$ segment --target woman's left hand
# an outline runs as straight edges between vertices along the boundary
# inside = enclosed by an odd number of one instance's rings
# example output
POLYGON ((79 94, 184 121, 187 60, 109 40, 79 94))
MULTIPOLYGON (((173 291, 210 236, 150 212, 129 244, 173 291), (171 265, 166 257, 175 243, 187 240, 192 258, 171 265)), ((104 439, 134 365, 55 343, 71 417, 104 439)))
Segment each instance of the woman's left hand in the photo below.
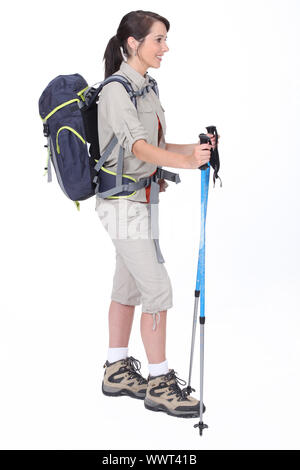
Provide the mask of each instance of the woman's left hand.
POLYGON ((160 186, 160 188, 159 192, 165 192, 166 188, 168 187, 168 183, 163 179, 159 179, 158 182, 160 186))

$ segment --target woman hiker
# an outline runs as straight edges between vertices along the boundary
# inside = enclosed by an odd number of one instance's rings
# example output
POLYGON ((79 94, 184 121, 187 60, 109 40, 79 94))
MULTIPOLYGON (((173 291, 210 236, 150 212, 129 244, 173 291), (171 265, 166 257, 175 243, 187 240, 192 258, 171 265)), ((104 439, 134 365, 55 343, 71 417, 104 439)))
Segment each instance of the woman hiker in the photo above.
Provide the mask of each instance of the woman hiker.
MULTIPOLYGON (((153 213, 150 201, 151 185, 137 190, 128 196, 96 198, 96 210, 116 249, 116 264, 109 313, 109 346, 102 387, 103 394, 110 396, 126 395, 143 400, 146 408, 155 411, 162 411, 177 417, 199 417, 199 401, 186 393, 178 384, 185 385, 176 375, 174 369, 169 369, 166 354, 166 330, 167 310, 172 307, 172 287, 157 244, 151 228, 153 213), (140 373, 141 362, 128 355, 128 346, 134 314, 135 306, 141 304, 142 308, 140 331, 148 361, 149 375, 147 381, 140 373)), ((123 173, 136 181, 154 174, 159 166, 188 169, 197 169, 209 161, 211 147, 216 145, 212 135, 212 146, 208 144, 177 145, 164 142, 166 127, 164 112, 158 97, 151 87, 138 97, 136 109, 122 83, 113 82, 104 86, 99 96, 98 109, 98 131, 101 156, 115 134, 119 141, 105 163, 103 171, 116 173, 120 145, 125 149, 123 173)), ((170 25, 167 19, 153 12, 139 10, 130 12, 122 18, 116 35, 110 39, 104 54, 105 68, 105 79, 115 73, 128 79, 135 91, 142 91, 149 83, 148 68, 159 68, 164 55, 169 49, 166 42, 170 25)), ((164 179, 159 179, 159 191, 164 191, 168 185, 164 179)))

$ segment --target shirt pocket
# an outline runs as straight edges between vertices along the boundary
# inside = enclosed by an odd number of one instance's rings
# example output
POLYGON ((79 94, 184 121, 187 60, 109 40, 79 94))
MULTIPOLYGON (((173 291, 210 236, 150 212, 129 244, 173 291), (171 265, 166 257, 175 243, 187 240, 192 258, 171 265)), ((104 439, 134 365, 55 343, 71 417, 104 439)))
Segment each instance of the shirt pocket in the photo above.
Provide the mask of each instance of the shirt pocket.
POLYGON ((143 126, 149 134, 150 135, 152 135, 154 126, 155 126, 156 115, 155 111, 149 102, 145 101, 146 102, 138 103, 137 108, 139 118, 143 126))
POLYGON ((147 101, 143 101, 143 98, 140 98, 140 101, 137 102, 137 110, 139 114, 146 113, 150 113, 154 112, 152 106, 150 105, 152 104, 147 101))

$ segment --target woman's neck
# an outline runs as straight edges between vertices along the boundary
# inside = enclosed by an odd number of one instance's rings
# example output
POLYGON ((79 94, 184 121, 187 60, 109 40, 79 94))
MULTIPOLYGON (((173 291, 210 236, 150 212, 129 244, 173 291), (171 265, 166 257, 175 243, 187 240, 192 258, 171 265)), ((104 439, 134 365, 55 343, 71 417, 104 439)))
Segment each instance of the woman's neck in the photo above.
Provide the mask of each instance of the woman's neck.
POLYGON ((147 68, 138 60, 140 59, 134 60, 134 58, 130 60, 127 60, 127 64, 131 66, 132 68, 143 76, 143 78, 146 78, 147 68))

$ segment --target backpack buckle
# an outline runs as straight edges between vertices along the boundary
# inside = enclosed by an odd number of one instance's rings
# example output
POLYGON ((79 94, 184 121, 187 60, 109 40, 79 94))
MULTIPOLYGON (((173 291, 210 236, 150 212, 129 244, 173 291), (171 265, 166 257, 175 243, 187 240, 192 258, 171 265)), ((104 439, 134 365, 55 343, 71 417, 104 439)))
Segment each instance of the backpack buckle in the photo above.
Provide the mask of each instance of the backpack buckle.
POLYGON ((154 174, 153 176, 153 180, 156 182, 158 182, 159 179, 162 179, 162 168, 157 168, 157 170, 154 174))
MULTIPOLYGON (((82 94, 84 98, 84 105, 86 105, 88 107, 90 104, 90 102, 93 97, 96 90, 96 88, 92 87, 90 87, 82 94)), ((101 90, 97 93, 99 94, 101 90)), ((81 107, 83 107, 82 105, 81 107)))
POLYGON ((43 132, 45 137, 50 137, 48 136, 50 135, 49 128, 48 124, 44 123, 43 126, 43 132))

